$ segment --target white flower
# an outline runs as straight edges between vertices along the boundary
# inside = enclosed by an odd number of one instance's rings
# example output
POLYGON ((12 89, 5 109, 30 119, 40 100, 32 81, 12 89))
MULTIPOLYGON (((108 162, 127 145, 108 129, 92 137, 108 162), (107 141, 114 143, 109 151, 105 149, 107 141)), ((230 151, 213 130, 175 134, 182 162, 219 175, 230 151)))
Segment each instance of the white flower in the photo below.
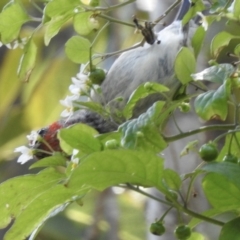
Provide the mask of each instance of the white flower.
POLYGON ((31 133, 30 134, 26 136, 29 141, 29 145, 31 146, 35 146, 37 141, 38 141, 42 138, 41 137, 38 133, 37 131, 31 131, 31 133))
POLYGON ((78 99, 78 96, 67 96, 64 100, 60 100, 60 103, 65 107, 67 108, 61 113, 61 117, 69 117, 73 114, 74 106, 74 101, 78 99))
POLYGON ((74 95, 80 96, 81 95, 85 95, 89 92, 90 88, 88 84, 88 76, 84 74, 80 73, 78 75, 77 73, 77 78, 73 77, 72 79, 73 85, 72 83, 69 87, 69 91, 74 95))
POLYGON ((79 158, 75 156, 79 153, 79 150, 75 149, 74 148, 71 158, 71 162, 75 164, 78 164, 79 162, 79 158))
POLYGON ((31 149, 25 146, 22 146, 15 148, 14 152, 20 152, 21 154, 18 159, 17 162, 21 163, 22 164, 23 164, 32 159, 33 159, 34 151, 34 149, 31 149))

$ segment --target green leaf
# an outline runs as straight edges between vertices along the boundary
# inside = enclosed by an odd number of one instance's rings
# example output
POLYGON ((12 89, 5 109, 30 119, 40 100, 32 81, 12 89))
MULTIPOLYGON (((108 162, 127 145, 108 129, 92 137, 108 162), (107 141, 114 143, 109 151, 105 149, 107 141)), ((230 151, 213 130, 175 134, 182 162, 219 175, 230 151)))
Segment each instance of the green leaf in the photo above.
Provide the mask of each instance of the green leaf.
POLYGON ((218 83, 222 84, 236 71, 236 67, 235 67, 231 64, 225 63, 227 64, 221 64, 217 65, 207 68, 200 72, 195 74, 191 74, 191 76, 195 81, 200 80, 206 80, 214 83, 218 83))
POLYGON ((121 133, 119 132, 111 132, 107 133, 101 134, 96 137, 98 139, 102 142, 102 143, 104 146, 106 142, 110 140, 114 140, 113 139, 120 143, 121 137, 121 133))
POLYGON ((174 66, 174 70, 176 75, 178 79, 182 84, 186 84, 192 80, 191 75, 195 70, 196 66, 196 63, 195 58, 191 50, 185 47, 182 47, 178 53, 175 60, 174 66))
POLYGON ((171 169, 164 169, 163 176, 163 180, 164 186, 165 184, 167 188, 173 190, 178 191, 180 189, 182 182, 180 176, 179 177, 178 173, 171 169))
POLYGON ((145 98, 150 95, 154 93, 160 93, 169 91, 169 89, 165 86, 164 85, 152 82, 147 82, 145 83, 140 85, 131 95, 126 105, 123 110, 124 117, 129 120, 132 116, 134 107, 139 100, 145 98))
POLYGON ((56 185, 56 186, 46 190, 46 191, 37 197, 31 202, 29 204, 26 208, 16 219, 13 225, 10 229, 5 236, 5 240, 20 240, 24 239, 35 230, 37 230, 46 220, 55 215, 66 208, 70 203, 82 197, 86 193, 87 189, 81 189, 77 191, 75 190, 69 189, 63 185, 56 185))
POLYGON ((20 79, 20 80, 25 82, 29 80, 30 76, 35 65, 35 63, 37 52, 37 47, 32 38, 27 42, 27 43, 24 48, 24 53, 21 58, 18 70, 18 76, 20 79))
POLYGON ((239 179, 240 173, 240 166, 234 163, 228 162, 219 162, 221 163, 214 162, 210 162, 212 163, 205 164, 202 168, 202 170, 209 172, 213 172, 218 173, 224 176, 231 182, 240 189, 240 177, 239 179))
POLYGON ((184 156, 188 154, 190 150, 196 150, 197 145, 199 141, 200 140, 193 140, 195 141, 191 141, 187 143, 187 144, 181 152, 180 155, 180 157, 184 156))
POLYGON ((202 1, 194 1, 194 5, 193 3, 189 10, 185 15, 182 21, 183 26, 184 25, 190 21, 198 12, 202 12, 205 8, 204 3, 203 5, 202 1))
POLYGON ((89 59, 89 51, 91 44, 88 39, 78 36, 74 36, 70 38, 65 45, 65 51, 69 59, 71 60, 75 63, 86 63, 89 59))
POLYGON ((205 194, 207 198, 211 205, 215 208, 220 208, 231 207, 236 209, 240 209, 240 190, 224 176, 216 173, 208 173, 204 178, 202 182, 202 186, 205 194))
POLYGON ((224 224, 223 228, 222 228, 220 233, 219 240, 224 240, 228 239, 235 240, 240 240, 240 227, 239 229, 240 223, 240 217, 238 217, 224 224))
POLYGON ((74 9, 80 5, 79 0, 51 0, 46 6, 44 10, 44 14, 51 18, 54 17, 59 17, 60 15, 64 15, 68 12, 70 12, 74 13, 74 9))
POLYGON ((86 35, 90 34, 93 30, 97 30, 98 28, 98 23, 96 19, 92 17, 93 13, 91 12, 83 12, 75 15, 73 21, 73 25, 76 32, 81 35, 86 35))
POLYGON ((12 4, 8 7, 3 10, 0 15, 0 27, 1 43, 6 44, 12 41, 18 37, 21 27, 23 24, 30 20, 29 16, 28 16, 19 4, 15 3, 16 4, 12 4))
POLYGON ((234 50, 234 54, 238 56, 240 56, 240 44, 236 45, 238 46, 235 46, 234 50))
POLYGON ((223 32, 218 33, 213 39, 211 43, 211 53, 214 58, 217 58, 222 49, 229 44, 230 41, 235 38, 240 38, 237 36, 235 36, 226 32, 223 31, 223 32))
POLYGON ((103 190, 108 187, 123 183, 130 183, 144 186, 155 187, 165 192, 165 188, 162 183, 163 165, 163 159, 154 153, 149 152, 145 151, 123 150, 107 150, 102 152, 94 153, 85 158, 80 164, 73 172, 68 184, 69 188, 76 186, 80 188, 85 186, 89 186, 95 189, 99 190, 103 190))
POLYGON ((54 167, 61 166, 66 167, 66 165, 67 159, 61 155, 59 154, 57 155, 56 155, 44 158, 39 161, 36 162, 30 166, 30 169, 34 168, 43 167, 54 167))
POLYGON ((68 128, 62 129, 59 131, 58 136, 60 143, 61 148, 68 154, 72 154, 73 149, 81 150, 79 151, 85 153, 87 153, 86 154, 101 150, 102 146, 100 141, 97 138, 93 137, 99 133, 93 128, 87 125, 83 124, 77 124, 68 128))
POLYGON ((1 214, 0 223, 0 228, 6 227, 11 221, 13 217, 17 217, 28 205, 35 198, 40 194, 41 194, 59 182, 65 179, 66 175, 56 172, 53 168, 48 168, 35 175, 32 174, 13 178, 4 182, 0 186, 0 196, 1 194, 0 203, 0 210, 1 214))
POLYGON ((227 101, 230 94, 231 82, 227 81, 216 90, 211 90, 205 93, 200 94, 195 100, 194 104, 196 112, 202 119, 207 120, 214 119, 218 119, 225 120, 227 116, 228 112, 228 105, 227 101))
POLYGON ((44 36, 44 42, 47 47, 50 41, 59 31, 64 24, 71 18, 73 14, 71 13, 67 13, 67 14, 54 17, 49 21, 45 24, 46 28, 46 30, 44 36))
POLYGON ((235 17, 239 20, 240 18, 240 2, 238 1, 234 1, 234 11, 233 12, 235 17))
POLYGON ((99 103, 95 102, 82 102, 76 101, 76 103, 82 107, 83 106, 90 110, 92 110, 92 111, 97 113, 104 117, 109 118, 109 114, 106 111, 103 105, 99 103))
POLYGON ((165 103, 161 101, 157 102, 150 108, 146 112, 142 114, 136 119, 131 120, 124 123, 119 127, 119 131, 121 131, 123 135, 121 141, 121 145, 126 148, 133 149, 147 150, 150 151, 159 152, 166 148, 167 145, 162 136, 156 124, 157 119, 165 103))
POLYGON ((206 33, 206 32, 202 26, 199 26, 195 32, 192 38, 191 43, 192 41, 192 46, 194 50, 194 55, 196 59, 197 57, 198 56, 202 46, 206 33))

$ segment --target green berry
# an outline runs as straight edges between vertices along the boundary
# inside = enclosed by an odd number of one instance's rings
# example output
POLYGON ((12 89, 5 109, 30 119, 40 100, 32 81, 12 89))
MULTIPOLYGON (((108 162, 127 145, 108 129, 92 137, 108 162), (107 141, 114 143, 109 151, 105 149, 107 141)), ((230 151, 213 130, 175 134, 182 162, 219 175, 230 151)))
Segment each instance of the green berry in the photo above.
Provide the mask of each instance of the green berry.
POLYGON ((119 142, 118 144, 117 140, 113 139, 106 141, 105 146, 106 149, 115 149, 119 147, 119 142))
POLYGON ((179 107, 180 111, 184 113, 186 113, 190 111, 190 104, 186 102, 182 103, 179 107))
POLYGON ((91 83, 96 84, 100 85, 103 81, 104 80, 106 75, 104 70, 100 68, 95 68, 97 69, 94 69, 90 72, 89 77, 89 79, 93 82, 91 83))
POLYGON ((231 154, 228 154, 224 156, 223 161, 226 162, 238 163, 238 158, 235 156, 231 154))
POLYGON ((199 150, 199 154, 202 159, 207 162, 209 162, 213 161, 217 158, 218 154, 218 150, 215 144, 211 143, 207 143, 207 144, 202 145, 200 149, 199 150))
POLYGON ((165 228, 162 222, 154 222, 156 223, 152 223, 150 227, 150 232, 155 235, 160 236, 164 234, 165 232, 165 228))
POLYGON ((144 84, 144 88, 148 91, 152 90, 153 84, 149 82, 147 82, 144 84))
POLYGON ((191 228, 187 225, 179 225, 175 230, 174 232, 175 236, 178 240, 186 240, 190 238, 191 234, 191 228))

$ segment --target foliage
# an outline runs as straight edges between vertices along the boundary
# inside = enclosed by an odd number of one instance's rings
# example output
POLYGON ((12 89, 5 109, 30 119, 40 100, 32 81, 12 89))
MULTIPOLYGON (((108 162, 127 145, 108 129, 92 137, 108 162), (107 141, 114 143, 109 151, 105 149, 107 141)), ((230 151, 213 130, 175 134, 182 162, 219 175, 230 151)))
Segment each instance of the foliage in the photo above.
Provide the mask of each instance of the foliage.
MULTIPOLYGON (((215 219, 215 216, 227 212, 239 212, 240 184, 239 180, 240 168, 239 163, 224 161, 224 156, 229 155, 240 158, 239 109, 235 90, 240 87, 238 63, 217 63, 219 55, 229 42, 240 37, 224 32, 220 32, 213 38, 210 48, 213 65, 195 74, 196 59, 201 49, 205 33, 213 22, 223 18, 229 22, 239 22, 240 16, 240 2, 236 0, 233 6, 229 9, 229 1, 215 1, 211 8, 211 16, 203 16, 203 24, 197 30, 192 40, 193 52, 185 47, 180 50, 176 59, 174 69, 177 77, 184 86, 191 84, 204 91, 193 95, 181 94, 173 101, 158 101, 145 112, 137 118, 132 119, 133 109, 138 101, 153 93, 160 93, 164 95, 169 89, 157 83, 146 83, 138 87, 133 93, 119 116, 120 122, 117 131, 104 134, 100 134, 94 129, 84 124, 77 124, 59 131, 58 136, 62 152, 52 152, 50 157, 45 158, 33 164, 31 168, 45 167, 36 174, 29 174, 10 179, 0 185, 0 207, 1 211, 0 224, 2 228, 8 226, 14 217, 15 221, 6 234, 4 239, 24 239, 30 235, 33 239, 46 220, 63 210, 71 203, 83 199, 86 194, 93 189, 101 191, 112 186, 118 186, 136 191, 153 198, 166 205, 171 209, 176 208, 180 214, 187 214, 192 218, 189 223, 178 222, 182 226, 187 226, 187 238, 178 237, 178 239, 203 239, 202 235, 191 230, 202 221, 218 225, 222 227, 219 239, 239 239, 239 216, 225 223, 215 219), (177 141, 191 135, 206 132, 212 130, 225 130, 225 132, 211 141, 218 147, 219 153, 215 162, 203 163, 195 168, 192 172, 181 176, 172 169, 165 169, 163 156, 156 155, 166 149, 170 142, 177 141), (190 100, 194 101, 194 108, 198 116, 207 121, 214 119, 223 121, 227 119, 231 105, 235 116, 233 123, 207 126, 185 132, 181 132, 171 137, 165 136, 162 132, 171 112, 177 111, 180 106, 190 100), (202 213, 198 213, 188 208, 189 195, 196 179, 199 175, 203 176, 202 185, 203 190, 212 208, 202 213), (163 194, 163 198, 157 198, 146 193, 140 187, 154 187, 163 194), (182 185, 186 183, 186 179, 190 179, 187 195, 182 194, 182 185), (209 90, 206 83, 215 83, 217 87, 213 90, 209 90), (225 145, 220 150, 219 141, 225 137, 225 145)), ((108 26, 108 21, 125 24, 105 14, 110 11, 134 2, 133 0, 112 6, 102 7, 96 1, 90 5, 83 1, 53 0, 43 1, 41 18, 36 18, 27 13, 20 1, 11 1, 5 6, 0 14, 0 33, 2 45, 15 44, 24 46, 23 50, 19 59, 18 76, 21 81, 28 81, 35 66, 40 49, 37 36, 40 31, 44 31, 44 42, 47 46, 66 24, 72 24, 77 34, 68 39, 64 46, 67 57, 73 62, 83 64, 86 72, 88 64, 90 73, 95 69, 92 62, 99 56, 92 54, 92 49, 101 32, 108 26), (31 31, 23 34, 21 30, 23 25, 32 22, 39 22, 38 26, 31 31), (88 36, 98 30, 93 40, 88 36), (106 23, 100 22, 101 17, 105 19, 106 23)), ((78 102, 78 108, 84 107, 110 118, 111 114, 108 107, 92 102, 78 102)), ((194 1, 194 8, 189 11, 184 21, 187 21, 203 8, 201 1, 194 1)), ((195 149, 196 142, 192 142, 184 149, 185 155, 190 150, 195 149)), ((234 47, 235 58, 239 59, 239 44, 234 47)), ((162 223, 167 213, 156 221, 162 223)), ((96 91, 100 90, 90 85, 96 91)))

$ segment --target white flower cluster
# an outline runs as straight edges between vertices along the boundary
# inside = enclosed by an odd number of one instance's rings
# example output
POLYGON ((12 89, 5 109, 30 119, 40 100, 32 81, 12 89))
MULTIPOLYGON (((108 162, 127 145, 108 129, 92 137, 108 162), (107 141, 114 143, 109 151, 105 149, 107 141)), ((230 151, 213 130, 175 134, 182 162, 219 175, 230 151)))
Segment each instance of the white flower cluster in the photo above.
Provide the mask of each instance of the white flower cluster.
MULTIPOLYGON (((74 111, 74 108, 77 106, 76 101, 80 101, 80 97, 85 96, 89 97, 91 91, 94 87, 88 77, 84 72, 86 65, 81 65, 80 71, 77 75, 77 76, 72 78, 72 83, 69 87, 69 91, 73 94, 71 95, 66 97, 64 100, 60 100, 60 102, 65 108, 66 109, 61 112, 61 117, 67 118, 71 117, 74 111)), ((18 162, 22 164, 23 164, 30 160, 34 158, 34 154, 36 153, 36 149, 35 149, 31 147, 35 146, 37 141, 41 141, 41 137, 38 133, 37 131, 32 131, 30 135, 26 135, 29 142, 30 147, 22 146, 18 147, 13 151, 21 153, 17 161, 18 162)), ((72 157, 71 161, 76 165, 77 165, 79 160, 76 156, 78 152, 79 151, 75 150, 72 155, 72 157)))
MULTIPOLYGON (((17 161, 18 162, 22 164, 26 163, 27 162, 32 159, 33 159, 34 155, 35 149, 26 147, 27 146, 22 146, 15 148, 14 152, 18 152, 21 153, 17 161)), ((34 146, 39 139, 41 138, 37 131, 33 131, 29 134, 31 135, 27 135, 27 139, 29 140, 30 146, 34 146)))
POLYGON ((74 111, 74 107, 76 106, 74 102, 81 99, 79 98, 82 96, 89 96, 91 89, 91 82, 86 74, 84 74, 84 72, 86 65, 81 65, 80 71, 77 75, 76 77, 72 77, 72 83, 69 87, 69 91, 73 94, 69 96, 67 96, 64 100, 60 100, 61 105, 62 105, 67 108, 61 113, 61 117, 62 117, 66 118, 71 116, 72 115, 74 111))

